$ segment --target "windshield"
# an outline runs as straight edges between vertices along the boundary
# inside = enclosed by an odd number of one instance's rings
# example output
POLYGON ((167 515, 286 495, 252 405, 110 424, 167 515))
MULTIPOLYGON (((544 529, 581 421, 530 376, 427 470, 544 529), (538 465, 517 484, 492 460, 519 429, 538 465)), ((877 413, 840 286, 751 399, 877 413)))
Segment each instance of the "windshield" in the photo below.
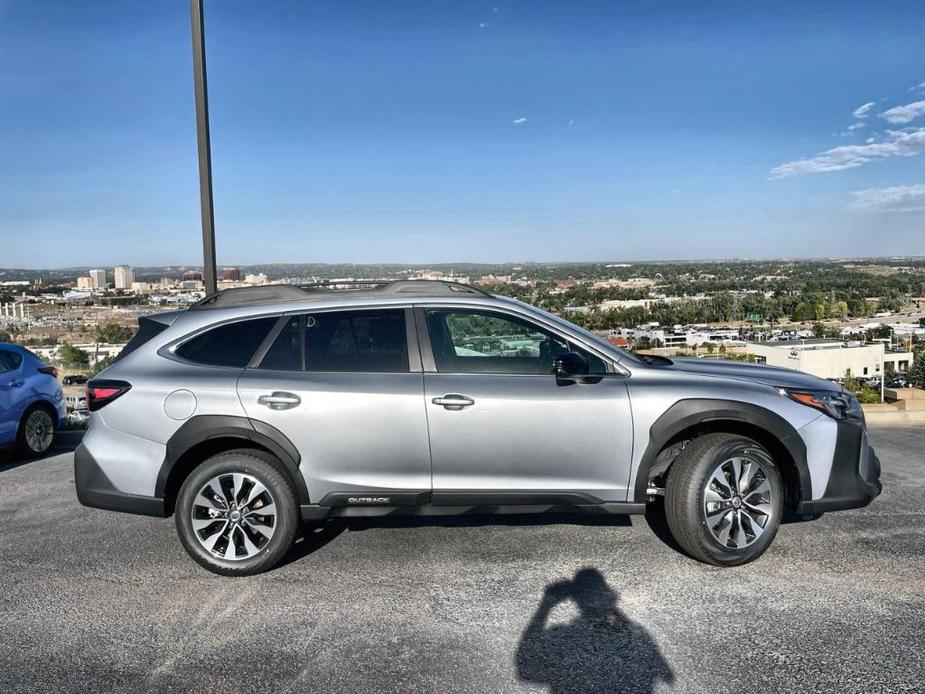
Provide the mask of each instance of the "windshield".
POLYGON ((594 333, 556 315, 537 307, 518 300, 507 297, 501 297, 523 306, 533 312, 542 314, 548 320, 579 334, 587 341, 597 346, 603 350, 615 356, 620 361, 628 361, 639 364, 643 362, 638 357, 615 346, 605 339, 594 333))

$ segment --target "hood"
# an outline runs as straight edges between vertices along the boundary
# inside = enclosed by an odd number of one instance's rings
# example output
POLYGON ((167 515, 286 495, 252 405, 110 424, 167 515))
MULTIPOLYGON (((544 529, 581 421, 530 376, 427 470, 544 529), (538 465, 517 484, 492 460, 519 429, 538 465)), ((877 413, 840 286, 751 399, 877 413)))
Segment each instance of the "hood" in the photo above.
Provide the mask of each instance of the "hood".
POLYGON ((838 384, 795 370, 759 364, 713 359, 683 358, 671 358, 671 365, 666 365, 659 368, 709 376, 737 379, 760 383, 765 385, 816 390, 826 390, 839 392, 843 389, 838 384))

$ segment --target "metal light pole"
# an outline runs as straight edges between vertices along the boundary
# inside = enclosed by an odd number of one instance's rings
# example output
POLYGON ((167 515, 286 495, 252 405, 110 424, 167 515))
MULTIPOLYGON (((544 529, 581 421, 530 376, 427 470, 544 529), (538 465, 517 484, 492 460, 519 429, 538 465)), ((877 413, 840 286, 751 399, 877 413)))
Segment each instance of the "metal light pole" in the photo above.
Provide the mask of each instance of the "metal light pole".
POLYGON ((203 0, 190 0, 193 58, 198 148, 204 272, 203 276, 206 293, 214 293, 217 289, 217 277, 215 243, 211 159, 204 31, 203 0))

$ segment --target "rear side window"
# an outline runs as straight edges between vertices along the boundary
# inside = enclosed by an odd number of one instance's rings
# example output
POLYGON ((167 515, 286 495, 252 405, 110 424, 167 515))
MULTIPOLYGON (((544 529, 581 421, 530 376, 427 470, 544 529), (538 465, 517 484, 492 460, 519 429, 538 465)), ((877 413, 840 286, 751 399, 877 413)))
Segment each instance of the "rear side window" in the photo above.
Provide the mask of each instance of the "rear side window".
POLYGON ((20 354, 6 350, 0 350, 0 373, 14 370, 18 368, 22 362, 22 357, 20 354))
POLYGON ((243 368, 247 365, 260 345, 276 322, 278 317, 268 317, 225 324, 212 328, 182 344, 175 350, 175 354, 182 358, 199 364, 243 368))
POLYGON ((307 371, 324 372, 383 372, 388 373, 409 371, 405 314, 403 309, 389 310, 326 312, 305 316, 305 363, 307 371))

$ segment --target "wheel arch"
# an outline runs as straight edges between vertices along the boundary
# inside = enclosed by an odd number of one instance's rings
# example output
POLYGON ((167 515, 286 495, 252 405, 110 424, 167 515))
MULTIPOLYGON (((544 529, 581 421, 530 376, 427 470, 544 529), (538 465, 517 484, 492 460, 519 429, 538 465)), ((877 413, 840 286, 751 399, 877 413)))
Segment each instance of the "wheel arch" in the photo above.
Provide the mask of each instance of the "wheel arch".
POLYGON ((219 415, 198 415, 186 421, 167 441, 167 451, 156 481, 155 495, 164 499, 166 514, 171 515, 180 488, 185 480, 196 467, 210 457, 219 453, 236 449, 251 449, 271 455, 280 461, 296 488, 300 504, 308 504, 308 492, 299 468, 300 456, 297 449, 287 437, 277 429, 265 423, 243 417, 219 415))
POLYGON ((812 498, 811 483, 805 444, 793 426, 779 415, 766 408, 749 403, 714 399, 686 399, 676 402, 651 425, 649 440, 638 467, 634 488, 634 500, 644 500, 650 479, 661 475, 668 470, 685 442, 707 433, 725 433, 741 435, 753 439, 764 447, 779 464, 786 491, 785 505, 794 510, 801 500, 812 498))
POLYGON ((17 435, 21 432, 29 413, 37 409, 43 409, 51 416, 56 431, 61 425, 61 419, 55 406, 52 402, 43 397, 39 397, 29 402, 24 404, 17 425, 17 435))

